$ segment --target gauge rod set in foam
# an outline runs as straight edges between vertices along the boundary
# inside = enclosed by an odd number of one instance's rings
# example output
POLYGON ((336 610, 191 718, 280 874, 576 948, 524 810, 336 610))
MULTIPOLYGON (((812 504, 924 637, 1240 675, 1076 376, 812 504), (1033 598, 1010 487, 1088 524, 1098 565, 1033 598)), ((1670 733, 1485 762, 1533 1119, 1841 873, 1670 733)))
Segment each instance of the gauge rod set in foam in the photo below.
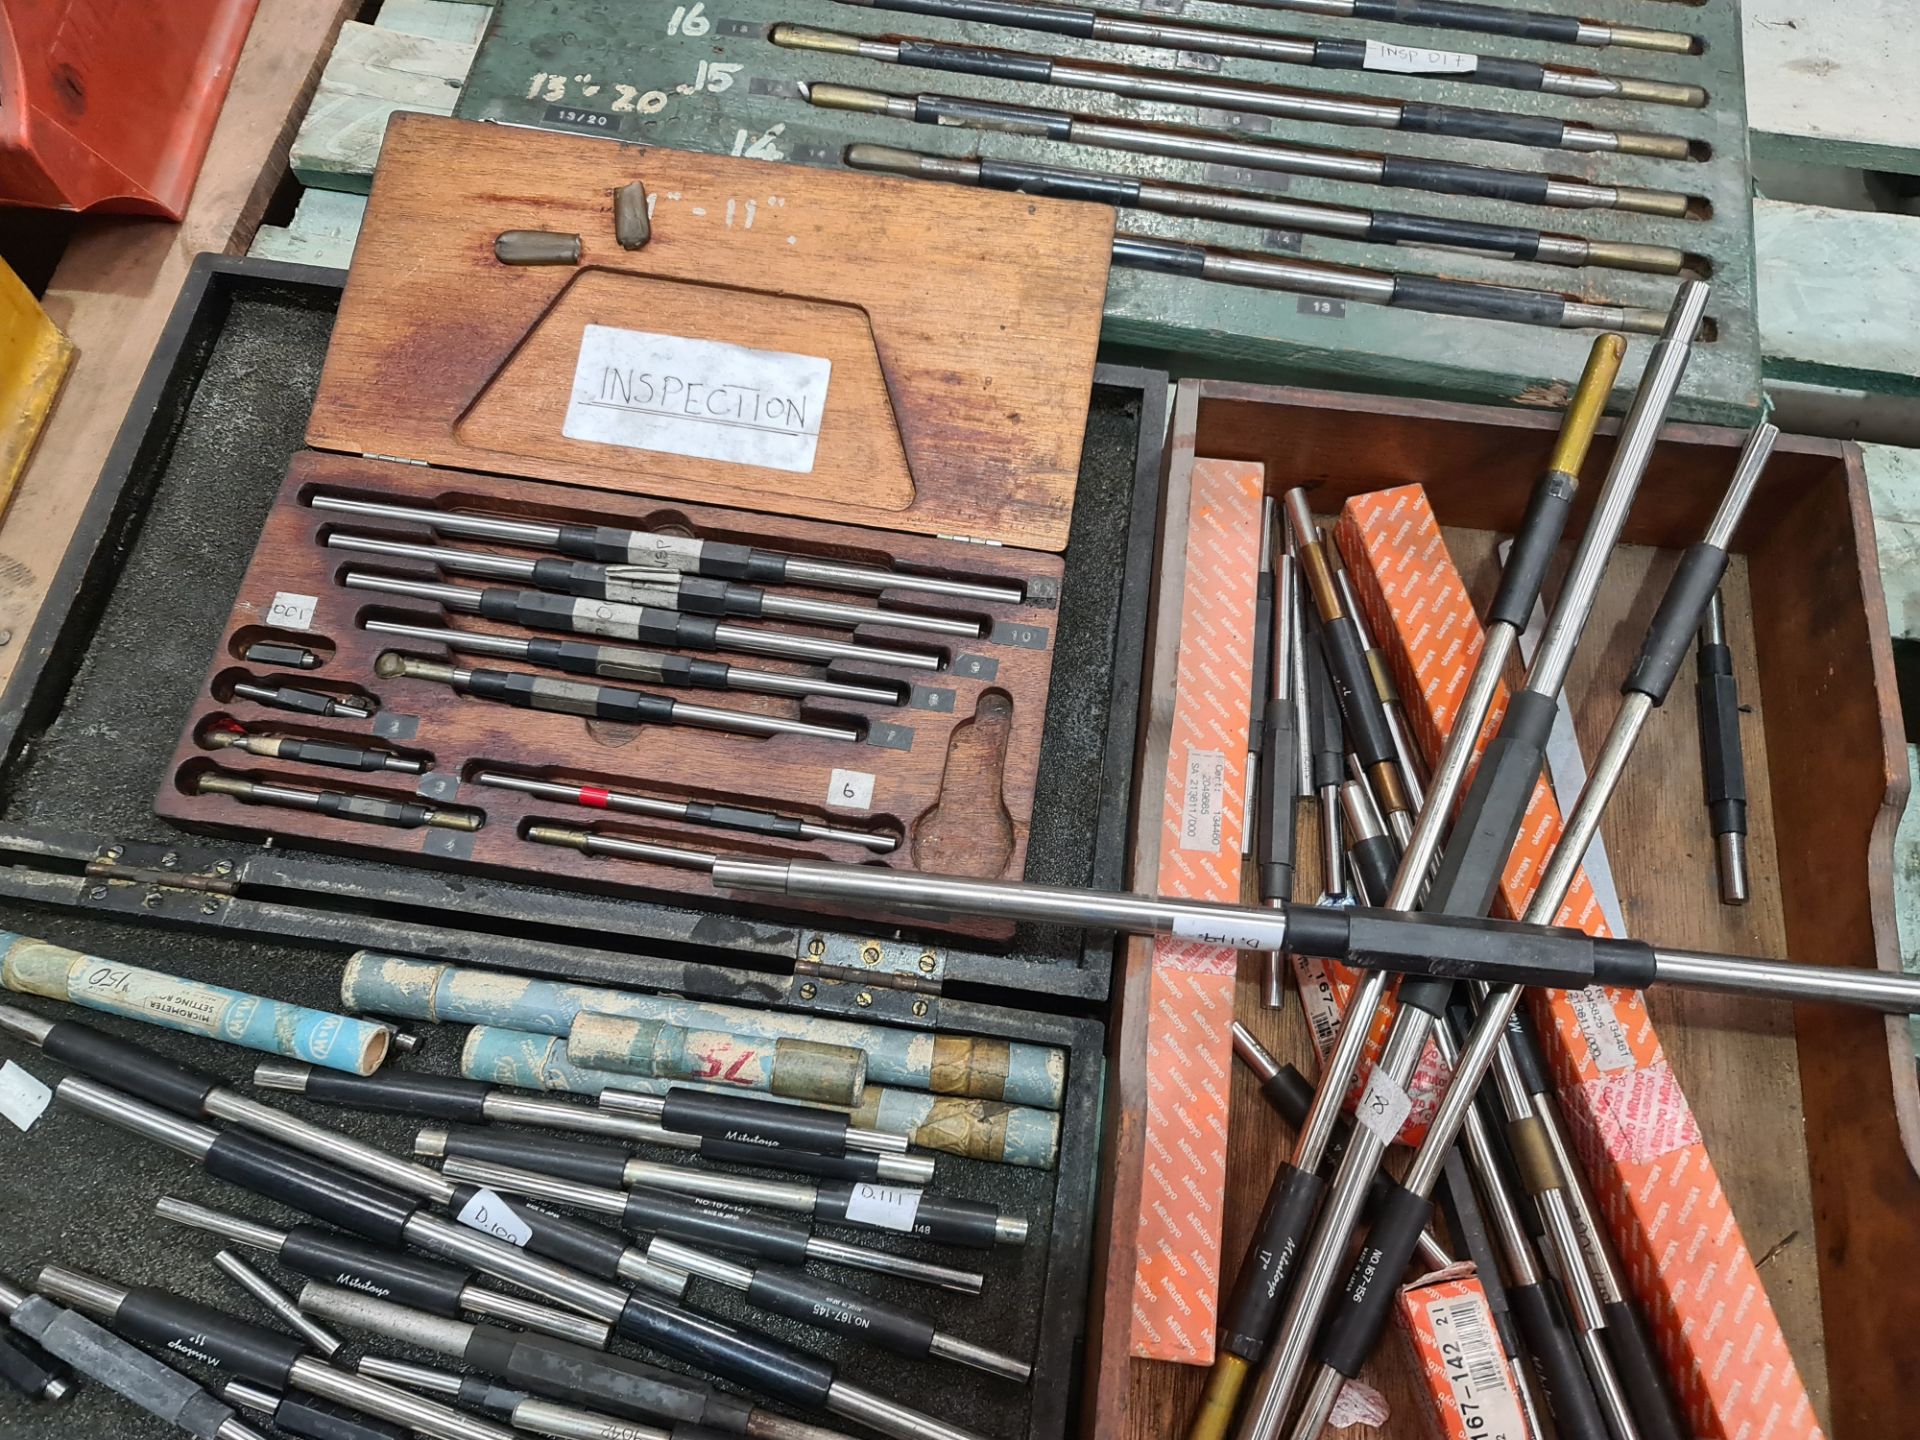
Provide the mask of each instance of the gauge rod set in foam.
MULTIPOLYGON (((968 1440, 968 1432, 848 1381, 834 1364, 800 1347, 703 1313, 684 1298, 691 1278, 742 1294, 747 1305, 889 1352, 950 1362, 1020 1382, 1030 1373, 1024 1361, 946 1331, 915 1311, 817 1277, 785 1261, 807 1259, 870 1269, 950 1290, 974 1291, 980 1277, 813 1236, 805 1226, 708 1214, 619 1188, 473 1157, 497 1138, 490 1130, 440 1143, 447 1170, 435 1170, 242 1095, 216 1079, 75 1021, 54 1021, 0 1005, 0 1030, 79 1071, 55 1086, 55 1102, 188 1155, 210 1173, 355 1234, 358 1240, 272 1229, 169 1197, 160 1208, 165 1217, 274 1254, 295 1270, 327 1270, 348 1246, 411 1247, 523 1288, 645 1346, 775 1399, 850 1418, 900 1440, 968 1440), (616 1218, 617 1230, 573 1219, 502 1196, 501 1189, 616 1218)), ((239 1376, 355 1402, 355 1394, 389 1404, 385 1391, 347 1383, 289 1339, 235 1341, 234 1329, 189 1300, 90 1278, 56 1278, 56 1297, 159 1344, 181 1339, 188 1354, 226 1364, 220 1346, 273 1357, 264 1374, 239 1376), (190 1339, 205 1329, 211 1338, 196 1350, 190 1339)), ((907 1193, 886 1185, 760 1182, 771 1195, 807 1193, 816 1213, 860 1227, 901 1230, 988 1248, 1025 1241, 1026 1222, 975 1203, 907 1193)), ((485 1085, 425 1075, 361 1077, 273 1062, 267 1078, 306 1091, 316 1076, 335 1088, 315 1098, 343 1099, 367 1087, 374 1106, 482 1119, 485 1085)), ((567 1329, 539 1306, 469 1293, 469 1280, 441 1275, 439 1309, 509 1316, 548 1332, 567 1329)), ((300 1308, 349 1325, 429 1328, 466 1346, 474 1329, 459 1319, 435 1325, 303 1295, 300 1308)), ((566 1345, 582 1354, 550 1369, 570 1400, 597 1393, 577 1377, 621 1362, 590 1358, 574 1340, 540 1340, 547 1351, 566 1345)), ((440 1406, 422 1433, 477 1440, 489 1431, 440 1406)), ((898 1153, 893 1140, 854 1132, 838 1116, 841 1153, 898 1153)), ((230 1255, 220 1265, 258 1296, 273 1287, 230 1255)), ((783 1107, 768 1123, 785 1133, 818 1121, 798 1108, 783 1107)), ((384 1275, 416 1263, 405 1256, 365 1262, 384 1275)), ((657 1107, 671 1125, 672 1097, 657 1107)), ((756 1182, 726 1177, 749 1192, 756 1182)))

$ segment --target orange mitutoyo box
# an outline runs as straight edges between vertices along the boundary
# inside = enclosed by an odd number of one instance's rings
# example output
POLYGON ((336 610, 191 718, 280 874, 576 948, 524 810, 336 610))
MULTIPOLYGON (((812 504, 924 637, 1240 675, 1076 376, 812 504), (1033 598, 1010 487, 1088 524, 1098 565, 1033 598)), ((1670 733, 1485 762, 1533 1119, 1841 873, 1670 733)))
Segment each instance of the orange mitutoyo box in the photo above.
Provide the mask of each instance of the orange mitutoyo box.
MULTIPOLYGON (((1805 1440, 1822 1435, 1785 1340, 1690 1110, 1638 993, 1591 987, 1579 992, 1533 991, 1530 997, 1571 1133, 1636 1297, 1649 1319, 1695 1434, 1710 1440, 1805 1440)), ((1336 537, 1377 642, 1390 663, 1418 743, 1431 764, 1452 726, 1484 634, 1421 486, 1410 485, 1354 497, 1344 506, 1336 537)), ((1498 894, 1504 915, 1521 915, 1563 827, 1559 807, 1543 777, 1537 783, 1498 894)), ((1607 928, 1583 872, 1571 888, 1557 922, 1605 936, 1607 928)), ((1503 690, 1481 740, 1492 733, 1507 700, 1503 690)))
MULTIPOLYGON (((1236 951, 1217 942, 1173 935, 1154 940, 1147 1027, 1147 1113, 1133 1284, 1131 1354, 1203 1366, 1213 1361, 1224 1199, 1236 951)), ((1168 748, 1157 893, 1233 903, 1240 895, 1255 604, 1264 472, 1259 464, 1201 459, 1193 464, 1173 720, 1168 748)))
POLYGON ((1396 1296, 1397 1318, 1411 1347, 1418 1374, 1431 1403, 1426 1412, 1431 1432, 1440 1440, 1535 1440, 1498 1334, 1485 1291, 1472 1263, 1462 1263, 1426 1276, 1403 1287, 1396 1296))

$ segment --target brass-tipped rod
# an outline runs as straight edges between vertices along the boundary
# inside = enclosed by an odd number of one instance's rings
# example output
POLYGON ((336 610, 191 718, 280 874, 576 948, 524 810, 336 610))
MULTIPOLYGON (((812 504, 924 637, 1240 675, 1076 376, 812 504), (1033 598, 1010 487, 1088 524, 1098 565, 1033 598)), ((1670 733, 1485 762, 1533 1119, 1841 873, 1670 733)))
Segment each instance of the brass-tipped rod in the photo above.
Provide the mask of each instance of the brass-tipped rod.
MULTIPOLYGON (((841 0, 860 7, 965 21, 972 20, 1103 43, 1247 58, 1324 69, 1367 70, 1366 47, 1354 40, 1295 36, 1057 3, 1011 6, 987 0, 841 0)), ((1443 79, 1555 95, 1626 100, 1701 109, 1709 94, 1697 85, 1598 74, 1585 70, 1462 53, 1443 79)))
POLYGON ((1099 92, 1142 101, 1215 108, 1291 120, 1486 140, 1535 148, 1634 154, 1681 161, 1690 157, 1690 141, 1680 136, 1616 131, 1549 117, 1296 89, 1138 67, 1092 64, 1073 58, 909 38, 874 38, 783 22, 772 27, 769 39, 781 48, 849 56, 901 66, 1099 92))
POLYGON ((1571 44, 1584 47, 1638 49, 1670 54, 1693 54, 1697 42, 1693 36, 1683 33, 1591 21, 1559 14, 1449 0, 1446 5, 1394 4, 1388 17, 1378 14, 1378 6, 1369 7, 1364 0, 1226 0, 1227 3, 1265 10, 1281 10, 1368 20, 1389 18, 1395 23, 1434 29, 1457 30, 1571 44))
POLYGON ((1071 144, 1335 180, 1561 208, 1614 210, 1682 219, 1689 211, 1690 197, 1680 192, 1591 183, 1539 173, 1364 151, 1299 146, 1239 138, 1218 131, 1114 119, 1066 110, 932 93, 900 94, 816 81, 805 88, 811 105, 820 108, 879 115, 915 123, 1026 134, 1071 144))
POLYGON ((862 737, 858 729, 805 722, 774 715, 692 704, 652 692, 550 677, 529 672, 460 667, 390 651, 378 656, 375 672, 383 679, 409 679, 444 685, 463 695, 527 709, 635 724, 684 725, 759 737, 794 735, 856 743, 862 737))
POLYGON ((1615 242, 1530 228, 1284 198, 1230 187, 1196 187, 1103 171, 992 158, 988 156, 954 157, 867 143, 848 145, 842 159, 851 168, 1064 199, 1090 200, 1123 208, 1265 229, 1280 229, 1393 246, 1440 246, 1487 252, 1519 260, 1566 267, 1595 267, 1664 274, 1677 274, 1686 263, 1686 253, 1677 247, 1615 242))

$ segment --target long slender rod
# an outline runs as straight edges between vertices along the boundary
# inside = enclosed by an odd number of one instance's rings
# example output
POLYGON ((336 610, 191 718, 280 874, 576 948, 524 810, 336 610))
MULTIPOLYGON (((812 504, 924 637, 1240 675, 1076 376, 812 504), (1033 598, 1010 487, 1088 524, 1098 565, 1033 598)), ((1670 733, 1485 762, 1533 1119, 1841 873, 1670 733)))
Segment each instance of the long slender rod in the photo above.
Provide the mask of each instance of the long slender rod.
POLYGON ((1020 585, 963 581, 918 573, 823 561, 745 546, 657 532, 590 524, 541 522, 518 517, 362 500, 338 494, 318 493, 306 502, 316 510, 424 524, 440 533, 491 540, 544 549, 602 563, 643 565, 718 578, 807 585, 871 593, 898 590, 997 604, 1023 604, 1026 590, 1020 585))
MULTIPOLYGON (((1377 59, 1370 65, 1368 44, 1360 40, 1300 37, 1056 3, 1026 3, 1022 0, 841 0, 852 6, 970 21, 1110 43, 1174 51, 1233 56, 1325 69, 1367 70, 1379 68, 1377 59)), ((1707 91, 1696 85, 1597 74, 1587 71, 1491 56, 1458 54, 1449 56, 1444 79, 1581 98, 1607 98, 1699 108, 1707 104, 1707 91)))
POLYGON ((903 94, 814 81, 805 87, 810 104, 819 108, 870 114, 921 124, 1025 134, 1073 144, 1207 163, 1223 163, 1282 173, 1557 208, 1616 210, 1679 219, 1689 213, 1690 197, 1682 192, 1584 182, 1538 173, 1393 154, 1299 146, 1237 138, 1219 131, 1108 118, 1067 110, 927 92, 903 94))
POLYGON ((1689 143, 1684 137, 1617 131, 1553 118, 1361 96, 1345 96, 1137 67, 1092 64, 1072 58, 911 38, 874 38, 783 22, 773 27, 768 38, 780 48, 842 55, 901 66, 1105 93, 1137 100, 1215 108, 1303 122, 1355 126, 1493 141, 1538 148, 1634 154, 1679 160, 1689 158, 1689 143))
POLYGON ((1693 53, 1696 38, 1685 33, 1586 20, 1567 15, 1451 0, 1433 4, 1430 0, 1300 0, 1226 0, 1253 9, 1286 11, 1507 36, 1597 48, 1616 47, 1679 54, 1693 53))
POLYGON ((340 580, 345 589, 431 601, 451 610, 528 628, 631 641, 646 641, 674 648, 771 656, 817 664, 848 660, 920 670, 940 670, 941 656, 927 651, 908 651, 729 622, 652 605, 637 605, 567 596, 536 589, 474 588, 351 569, 340 580))
POLYGON ((1502 922, 1293 903, 1278 909, 1177 899, 823 862, 780 862, 723 854, 707 867, 717 885, 730 890, 876 905, 920 913, 1060 923, 1146 936, 1168 934, 1255 952, 1282 949, 1413 975, 1445 974, 1452 979, 1514 979, 1545 988, 1580 988, 1593 983, 1638 990, 1661 984, 1793 1001, 1851 1005, 1892 1014, 1920 1014, 1920 977, 1862 967, 1826 966, 1587 936, 1580 932, 1502 922))

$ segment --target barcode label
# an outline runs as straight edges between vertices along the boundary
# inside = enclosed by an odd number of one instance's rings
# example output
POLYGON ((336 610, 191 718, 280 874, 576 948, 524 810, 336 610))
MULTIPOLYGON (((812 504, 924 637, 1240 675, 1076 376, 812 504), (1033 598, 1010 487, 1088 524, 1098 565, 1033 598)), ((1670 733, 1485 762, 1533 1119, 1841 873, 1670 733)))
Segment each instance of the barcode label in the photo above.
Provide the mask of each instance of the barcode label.
POLYGON ((1341 1007, 1321 959, 1295 954, 1292 958, 1302 1009, 1310 1025, 1314 1047, 1320 1060, 1324 1062, 1336 1039, 1341 1017, 1341 1007))
POLYGON ((1527 1434, 1511 1384, 1510 1374, 1492 1328, 1490 1315, 1481 1294, 1474 1293, 1437 1299, 1426 1305, 1427 1321, 1439 1347, 1443 1370, 1466 1433, 1478 1440, 1527 1440, 1527 1434))

